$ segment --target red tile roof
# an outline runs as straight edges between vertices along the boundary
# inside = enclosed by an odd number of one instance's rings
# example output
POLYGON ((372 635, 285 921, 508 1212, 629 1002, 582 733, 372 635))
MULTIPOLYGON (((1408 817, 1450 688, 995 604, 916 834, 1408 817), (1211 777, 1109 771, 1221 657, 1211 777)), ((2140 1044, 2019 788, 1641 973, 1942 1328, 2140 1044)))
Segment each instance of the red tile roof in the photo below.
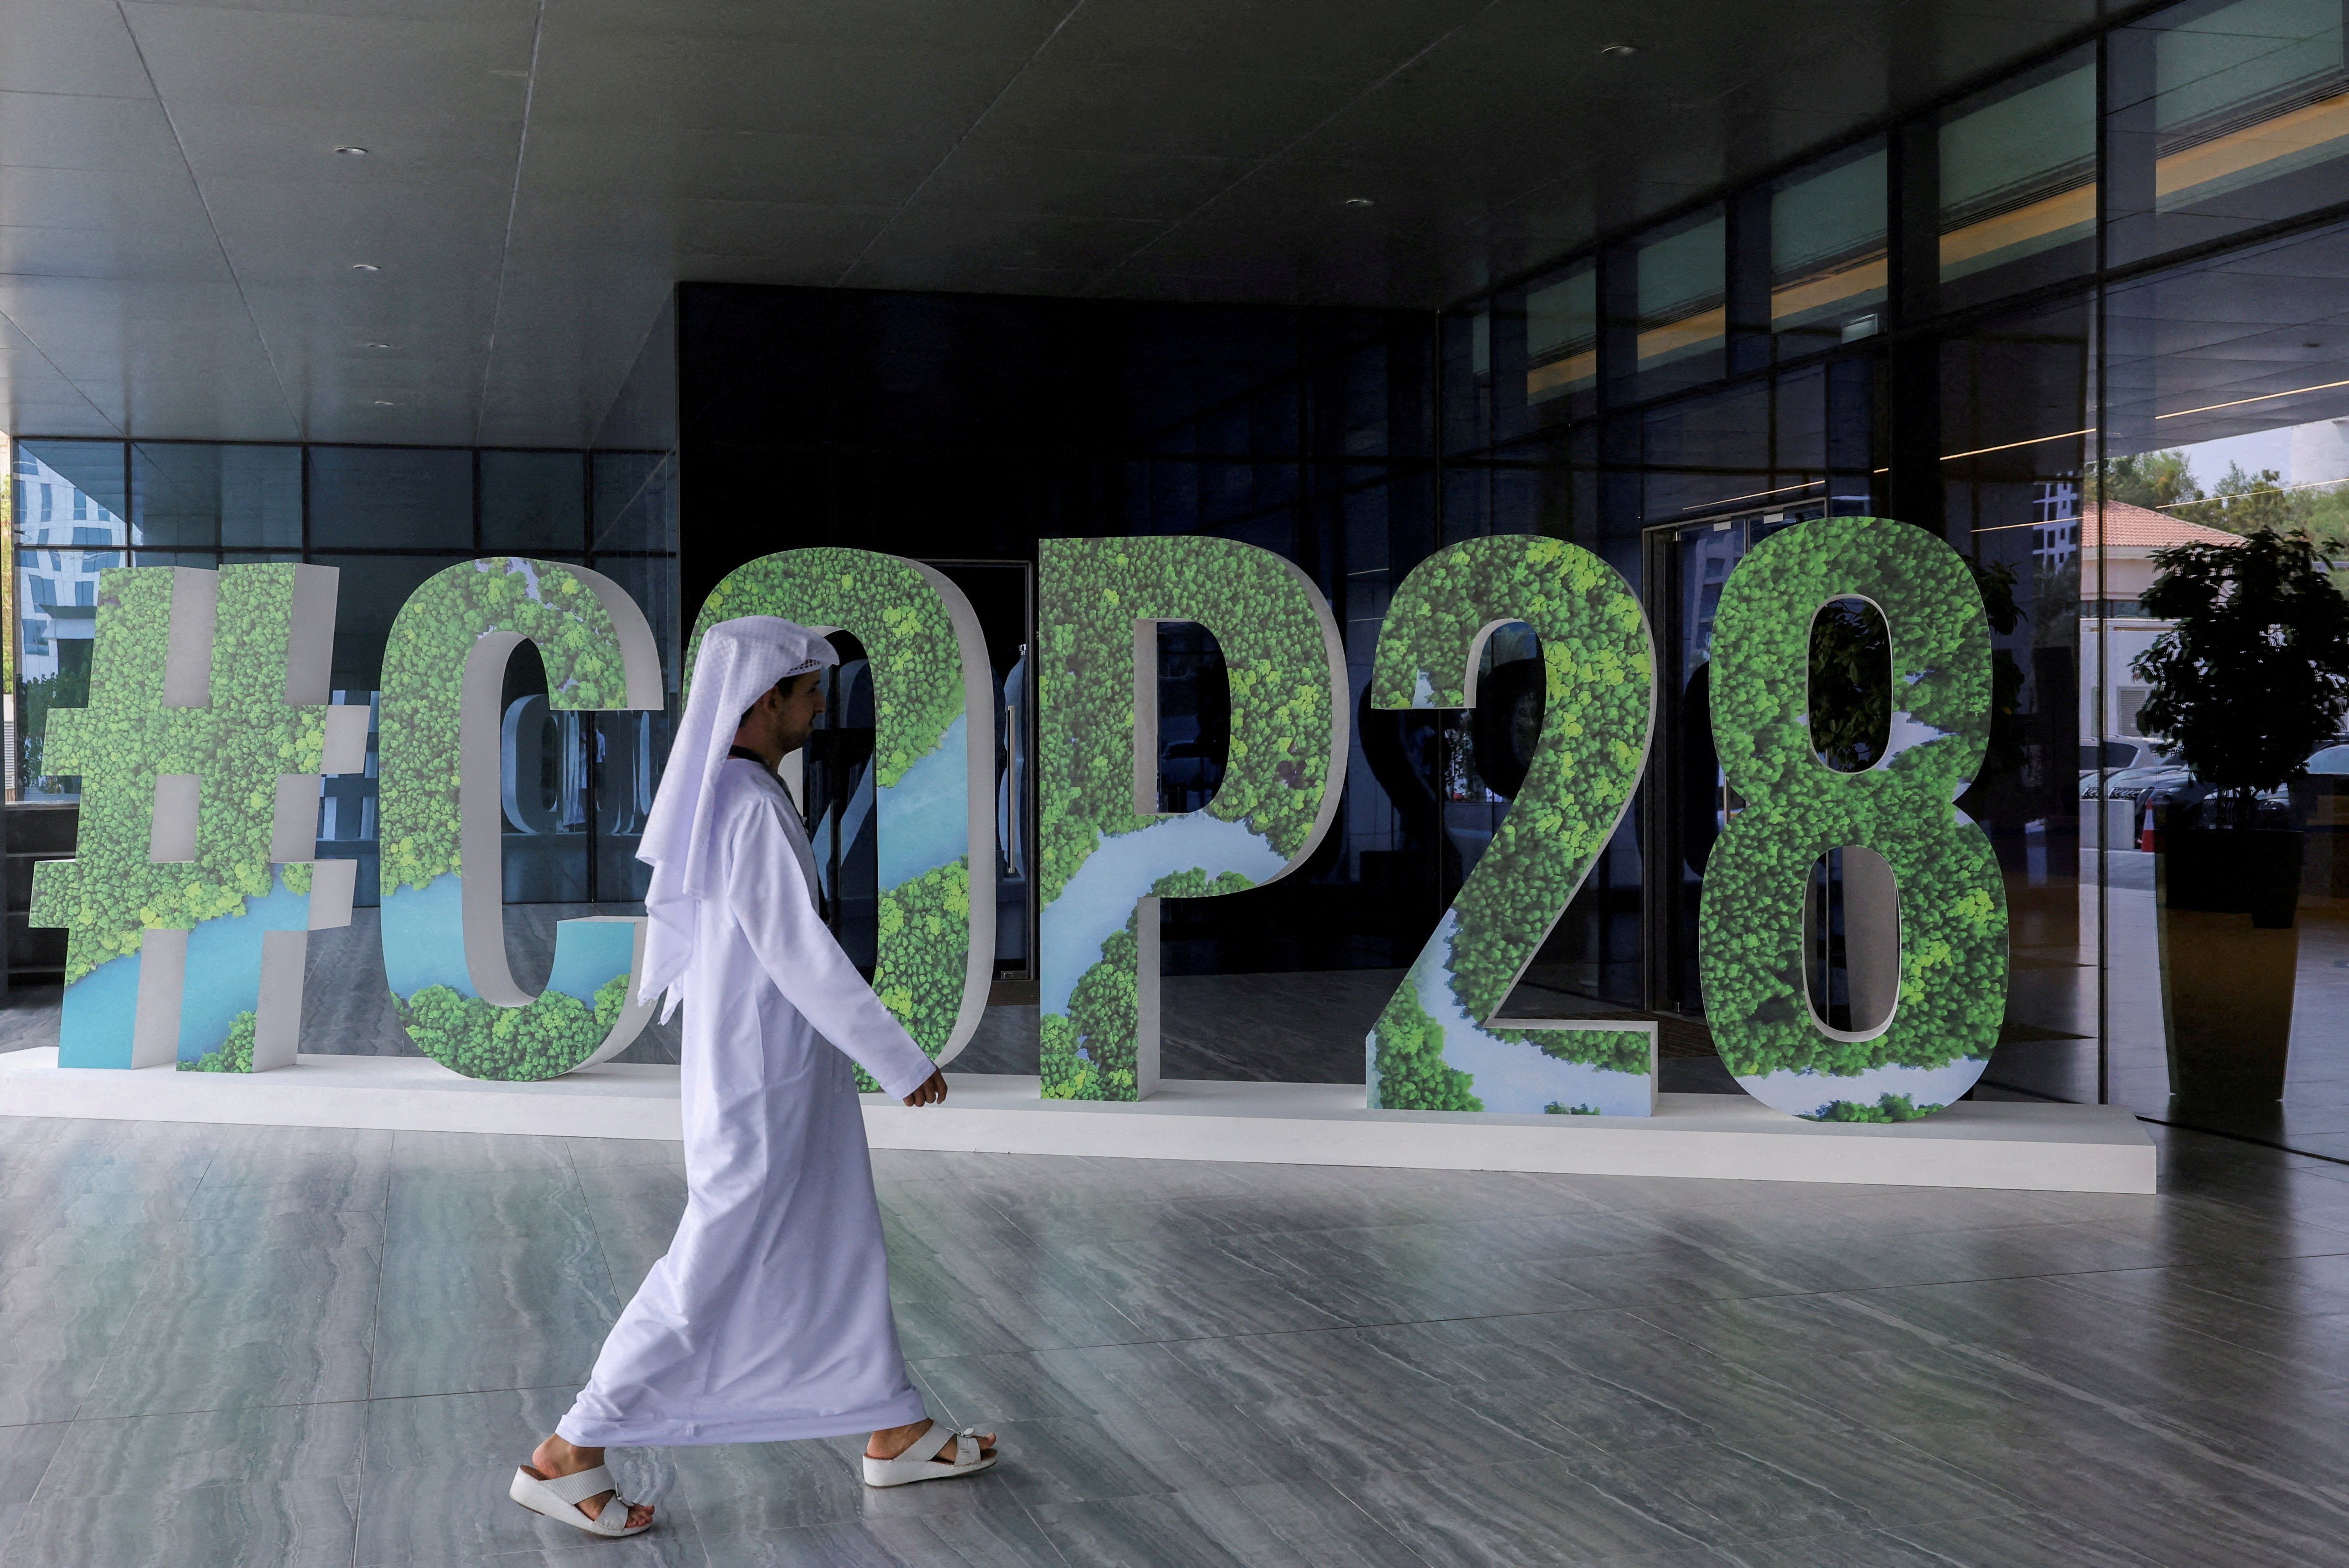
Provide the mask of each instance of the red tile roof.
POLYGON ((2194 542, 2240 544, 2242 536, 2132 504, 2114 501, 2105 503, 2082 515, 2079 544, 2084 550, 2107 545, 2119 549, 2157 549, 2194 542))

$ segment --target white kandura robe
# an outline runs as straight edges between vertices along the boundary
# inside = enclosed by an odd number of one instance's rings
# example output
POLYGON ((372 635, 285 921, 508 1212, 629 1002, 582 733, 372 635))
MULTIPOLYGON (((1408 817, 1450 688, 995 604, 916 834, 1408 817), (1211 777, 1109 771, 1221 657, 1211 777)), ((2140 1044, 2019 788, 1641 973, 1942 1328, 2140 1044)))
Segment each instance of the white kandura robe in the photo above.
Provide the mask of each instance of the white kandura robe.
POLYGON ((702 901, 685 985, 681 1078, 688 1202, 672 1243, 610 1331, 588 1384, 556 1429, 579 1446, 715 1444, 798 1439, 911 1425, 927 1414, 903 1361, 889 1299, 886 1258, 851 1056, 894 1098, 926 1082, 934 1067, 850 963, 815 910, 813 862, 802 826, 781 785, 758 763, 733 758, 718 770, 713 829, 725 896, 702 901))

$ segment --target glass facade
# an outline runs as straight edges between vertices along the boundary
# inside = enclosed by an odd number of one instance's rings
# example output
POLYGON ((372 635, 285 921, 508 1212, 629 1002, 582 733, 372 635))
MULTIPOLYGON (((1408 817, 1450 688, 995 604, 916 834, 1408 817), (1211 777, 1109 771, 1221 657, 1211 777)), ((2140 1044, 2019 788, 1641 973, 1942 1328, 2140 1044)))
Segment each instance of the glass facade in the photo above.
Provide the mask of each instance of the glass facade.
MULTIPOLYGON (((1527 402, 1535 403, 1588 393, 1597 385, 1598 304, 1596 266, 1585 262, 1557 280, 1525 295, 1525 342, 1527 402)), ((1486 363, 1477 367, 1477 375, 1485 375, 1489 363, 1489 341, 1485 342, 1483 357, 1486 363)), ((1489 340, 1489 317, 1478 317, 1488 324, 1478 335, 1489 340)))
POLYGON ((1866 337, 1878 331, 1889 284, 1888 221, 1889 153, 1876 142, 1787 177, 1768 190, 1766 209, 1746 202, 1746 211, 1766 210, 1769 265, 1769 325, 1781 353, 1795 354, 1866 337))
POLYGON ((1940 118, 1933 148, 1939 190, 1937 273, 1943 307, 1996 298, 2033 284, 2078 275, 2093 266, 2097 211, 2096 67, 2091 55, 2074 54, 1955 107, 1940 118))
POLYGON ((2105 140, 2113 180, 2107 209, 2109 260, 2131 261, 2184 245, 2220 239, 2337 201, 2349 149, 2349 60, 2344 60, 2344 9, 2329 0, 2236 0, 2231 4, 2186 5, 2165 10, 2109 36, 2105 140))
MULTIPOLYGON (((1660 645, 1664 704, 1642 802, 1545 954, 1555 983, 1609 1006, 1669 1019, 1663 1047, 1704 1056, 1693 913, 1712 842, 1740 805, 1713 762, 1706 697, 1713 610, 1739 560, 1769 532, 1821 513, 1889 515, 1940 534, 1969 561, 1992 619, 1995 720, 1986 765, 1960 802, 1996 846, 2011 913, 2011 977, 2001 1041, 1986 1082, 2029 1095, 2126 1103, 2141 1113, 2346 1156, 2349 997, 2332 978, 2349 960, 2336 782, 2349 737, 2333 737, 2260 799, 2261 827, 2297 836, 2297 908, 2290 934, 2255 933, 2252 914, 2163 890, 2172 858, 2211 821, 2210 786, 2175 740, 2141 722, 2158 687, 2138 663, 2176 625, 2147 612, 2164 547, 2201 542, 2224 551, 2270 530, 2304 531, 2322 562, 2349 561, 2349 337, 2341 328, 2349 266, 2349 74, 2338 4, 2245 0, 2165 9, 1916 118, 1447 312, 1441 533, 1549 532, 1597 549, 1640 584, 1660 645), (2191 1093, 2193 1016, 2218 1006, 2273 1016, 2290 1039, 2283 1098, 2191 1093), (1569 279, 1597 302, 1564 404, 1555 305, 1569 279), (2217 979, 2189 954, 2215 943, 2240 959, 2217 979)), ((1815 995, 1844 996, 1834 858, 1818 872, 1815 995)))
MULTIPOLYGON (((512 552, 583 563, 616 579, 643 604, 665 646, 674 644, 675 515, 661 495, 675 463, 667 454, 622 450, 526 451, 51 439, 30 434, 13 441, 16 552, 16 628, 20 656, 14 799, 28 803, 73 801, 78 781, 44 769, 40 743, 48 708, 85 702, 99 573, 114 565, 215 567, 254 561, 303 561, 341 571, 333 675, 334 701, 372 704, 390 623, 411 591, 442 568, 487 553, 512 552), (609 498, 592 531, 597 498, 609 498)), ((640 897, 642 868, 633 860, 664 731, 657 716, 551 713, 535 655, 520 653, 508 667, 503 723, 506 894, 511 903, 597 903, 640 897)), ((376 902, 373 741, 367 775, 326 779, 321 805, 321 854, 359 861, 358 903, 376 902)))

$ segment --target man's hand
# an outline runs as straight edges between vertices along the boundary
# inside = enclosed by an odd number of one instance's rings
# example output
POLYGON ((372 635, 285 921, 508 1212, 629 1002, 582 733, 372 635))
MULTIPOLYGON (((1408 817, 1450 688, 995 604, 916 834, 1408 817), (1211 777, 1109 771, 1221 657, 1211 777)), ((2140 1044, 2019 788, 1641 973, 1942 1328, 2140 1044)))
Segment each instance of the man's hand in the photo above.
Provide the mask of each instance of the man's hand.
POLYGON ((904 1097, 904 1105, 916 1107, 944 1102, 947 1095, 947 1085, 941 1071, 934 1070, 929 1078, 913 1092, 904 1097))

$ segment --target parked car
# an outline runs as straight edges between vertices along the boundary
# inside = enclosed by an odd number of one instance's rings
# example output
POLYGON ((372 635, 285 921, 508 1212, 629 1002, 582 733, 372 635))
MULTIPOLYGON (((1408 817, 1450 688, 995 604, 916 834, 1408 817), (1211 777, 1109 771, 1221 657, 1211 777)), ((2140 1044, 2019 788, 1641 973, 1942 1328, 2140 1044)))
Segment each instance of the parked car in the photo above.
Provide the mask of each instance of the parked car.
MULTIPOLYGON (((2179 777, 2161 782, 2146 791, 2140 806, 2141 849, 2160 849, 2158 827, 2187 828, 2204 826, 2202 807, 2220 791, 2180 768, 2179 777)), ((2288 829, 2292 825, 2289 789, 2282 788, 2255 796, 2252 828, 2288 829)))
POLYGON ((2113 738, 2083 743, 2080 751, 2079 799, 2084 841, 2112 849, 2137 849, 2143 841, 2146 797, 2156 788, 2185 781, 2187 771, 2156 744, 2141 738, 2113 738))
MULTIPOLYGON (((2165 821, 2172 827, 2201 826, 2201 806, 2215 791, 2181 768, 2177 778, 2159 779, 2142 797, 2138 819, 2142 833, 2142 847, 2150 851, 2160 848, 2155 822, 2165 821), (2160 817, 2151 815, 2158 808, 2160 817)), ((2252 827, 2291 829, 2300 826, 2306 804, 2295 809, 2291 783, 2256 796, 2252 827)), ((2300 769, 2302 795, 2307 794, 2307 778, 2349 774, 2349 738, 2336 738, 2333 742, 2312 754, 2300 769)))
MULTIPOLYGON (((2150 741, 2133 739, 2083 744, 2080 799, 2128 802, 2140 849, 2159 848, 2151 811, 2160 807, 2163 819, 2174 826, 2195 826, 2203 801, 2216 791, 2194 778, 2190 770, 2150 741), (2099 755, 2109 759, 2103 769, 2093 766, 2099 755)), ((2344 737, 2311 755, 2302 769, 2303 775, 2315 778, 2349 777, 2349 737, 2344 737)), ((2294 825, 2291 790, 2288 787, 2261 793, 2257 799, 2255 821, 2258 826, 2283 828, 2294 825)))
POLYGON ((2083 785, 2103 774, 2149 765, 2165 755, 2155 742, 2140 738, 2109 738, 2100 741, 2083 741, 2079 748, 2079 768, 2083 785))
POLYGON ((2166 784, 2183 783, 2189 776, 2185 767, 2150 740, 2107 740, 2101 744, 2101 755, 2106 759, 2100 769, 2093 759, 2100 754, 2098 742, 2083 745, 2080 797, 2083 800, 2107 799, 2142 802, 2153 789, 2166 784))

